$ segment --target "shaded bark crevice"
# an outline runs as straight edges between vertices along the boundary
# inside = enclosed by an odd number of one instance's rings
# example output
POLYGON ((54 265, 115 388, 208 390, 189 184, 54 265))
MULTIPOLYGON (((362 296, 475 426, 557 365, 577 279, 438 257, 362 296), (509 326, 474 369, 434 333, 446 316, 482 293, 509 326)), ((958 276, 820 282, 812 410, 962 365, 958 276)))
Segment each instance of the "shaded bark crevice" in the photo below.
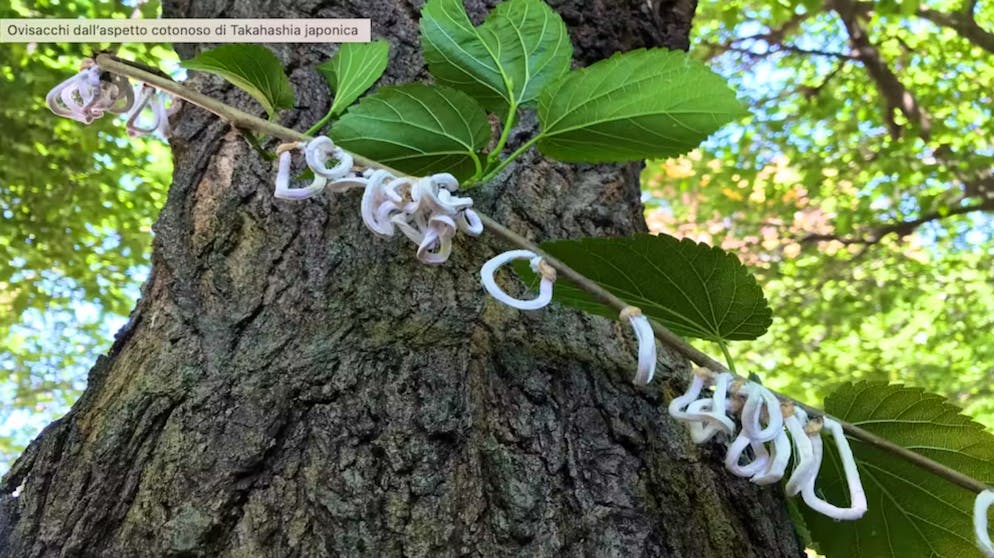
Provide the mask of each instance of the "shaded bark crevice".
MULTIPOLYGON (((79 557, 569 556, 794 557, 802 555, 777 487, 760 488, 732 477, 722 468, 719 447, 696 448, 665 412, 665 403, 688 374, 687 362, 662 349, 656 384, 645 390, 633 388, 634 344, 626 326, 554 306, 537 313, 516 312, 487 298, 478 284, 479 265, 505 247, 493 237, 459 238, 449 263, 422 267, 405 239, 376 239, 360 223, 358 191, 295 203, 272 198, 273 164, 259 159, 227 125, 189 105, 174 118, 175 181, 154 231, 153 270, 128 326, 94 368, 86 392, 68 415, 44 431, 7 476, 0 491, 0 555, 20 558, 79 557)), ((534 240, 644 232, 638 180, 640 165, 568 165, 547 161, 533 150, 487 187, 471 192, 479 208, 534 240)), ((371 17, 375 34, 392 41, 391 65, 384 83, 425 79, 415 23, 421 4, 396 0, 328 2, 177 0, 164 2, 164 17, 371 17)), ((620 50, 658 45, 685 48, 694 1, 560 0, 551 4, 564 15, 577 48, 576 65, 586 65, 620 50)), ((301 101, 283 120, 300 128, 321 117, 329 101, 326 85, 309 71, 329 54, 327 45, 278 45, 301 101)), ((245 110, 259 111, 249 98, 213 77, 195 76, 192 85, 245 110)), ((525 117, 512 143, 534 128, 534 118, 525 117)), ((468 2, 475 18, 493 3, 468 2)), ((180 52, 188 57, 202 45, 184 45, 180 52)))

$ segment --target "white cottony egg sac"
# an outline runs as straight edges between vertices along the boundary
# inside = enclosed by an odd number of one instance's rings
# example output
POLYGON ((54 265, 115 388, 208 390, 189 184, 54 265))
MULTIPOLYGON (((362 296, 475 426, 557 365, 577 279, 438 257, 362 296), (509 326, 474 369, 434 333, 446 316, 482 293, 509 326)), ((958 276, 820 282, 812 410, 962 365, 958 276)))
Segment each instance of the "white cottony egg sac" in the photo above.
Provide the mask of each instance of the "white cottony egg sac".
POLYGON ((349 153, 338 147, 327 136, 319 136, 308 141, 285 144, 278 148, 278 168, 273 197, 286 200, 306 200, 328 189, 338 194, 353 188, 364 189, 360 212, 364 223, 375 235, 392 238, 397 229, 417 245, 417 258, 423 263, 437 265, 447 261, 451 253, 453 240, 458 230, 474 236, 483 232, 482 220, 471 208, 473 204, 471 198, 453 195, 460 185, 451 174, 441 173, 419 178, 404 176, 399 177, 386 170, 368 169, 363 172, 354 171, 354 159, 349 153), (292 151, 303 148, 307 165, 315 176, 309 186, 291 188, 292 151), (332 159, 336 162, 332 167, 327 166, 332 159))
POLYGON ((785 487, 788 495, 801 495, 804 502, 815 511, 837 520, 856 520, 867 512, 867 502, 853 454, 840 424, 827 416, 809 420, 806 412, 790 403, 781 403, 772 391, 755 382, 732 381, 729 373, 716 374, 705 368, 697 368, 685 394, 673 399, 668 412, 675 419, 688 425, 694 442, 701 443, 710 439, 722 429, 732 440, 726 453, 725 465, 730 472, 762 485, 773 484, 782 479, 793 454, 794 469, 785 487), (819 497, 815 484, 823 457, 822 430, 834 438, 850 493, 850 506, 843 508, 834 505, 819 497), (714 392, 710 395, 705 388, 710 384, 714 385, 714 392), (732 417, 739 419, 741 430, 732 417))

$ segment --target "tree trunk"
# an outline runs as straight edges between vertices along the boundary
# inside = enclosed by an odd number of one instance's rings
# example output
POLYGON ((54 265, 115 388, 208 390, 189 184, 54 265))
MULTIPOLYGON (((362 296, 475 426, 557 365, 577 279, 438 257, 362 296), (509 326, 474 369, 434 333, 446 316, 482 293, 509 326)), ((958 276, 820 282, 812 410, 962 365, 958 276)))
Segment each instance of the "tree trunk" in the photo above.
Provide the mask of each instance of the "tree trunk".
MULTIPOLYGON (((760 488, 725 474, 721 446, 698 448, 665 412, 665 404, 689 376, 687 363, 663 349, 655 383, 645 390, 632 387, 636 352, 627 326, 556 307, 526 314, 489 300, 478 284, 478 270, 485 259, 509 247, 490 236, 459 238, 450 261, 438 267, 418 264, 406 239, 380 240, 365 229, 358 214, 360 193, 325 194, 301 203, 273 199, 274 165, 262 161, 224 122, 190 105, 173 118, 174 182, 156 228, 152 272, 128 326, 90 372, 86 391, 67 416, 49 426, 19 459, 0 487, 0 555, 19 558, 84 557, 562 556, 796 557, 802 554, 777 487, 760 488)), ((638 165, 567 165, 548 162, 532 152, 493 185, 473 192, 477 207, 534 240, 645 231, 639 198, 638 165)), ((386 82, 426 79, 416 27, 420 6, 404 0, 279 2, 211 0, 166 0, 165 17, 372 17, 374 34, 391 40, 392 54, 386 82)), ((658 45, 686 48, 694 1, 559 0, 553 4, 570 27, 578 63, 583 66, 619 50, 658 45)), ((330 102, 325 83, 313 68, 334 50, 328 45, 277 45, 298 93, 298 106, 283 123, 302 129, 319 118, 330 102)), ((193 86, 252 111, 249 98, 213 77, 196 76, 193 86)), ((478 19, 487 7, 475 0, 468 7, 478 19)), ((201 46, 185 46, 184 57, 201 46)))

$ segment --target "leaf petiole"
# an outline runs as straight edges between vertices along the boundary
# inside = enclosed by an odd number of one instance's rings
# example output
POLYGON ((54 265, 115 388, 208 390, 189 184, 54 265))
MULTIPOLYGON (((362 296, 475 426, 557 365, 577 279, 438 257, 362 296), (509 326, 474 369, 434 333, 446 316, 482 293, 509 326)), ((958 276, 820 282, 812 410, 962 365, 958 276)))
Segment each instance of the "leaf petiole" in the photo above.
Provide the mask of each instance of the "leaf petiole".
POLYGON ((725 358, 728 370, 734 374, 737 374, 733 358, 730 352, 726 341, 720 338, 717 342, 725 358))
POLYGON ((327 113, 317 122, 304 133, 309 136, 313 136, 320 132, 324 127, 330 121, 333 116, 334 112, 334 103, 327 113))
POLYGON ((512 102, 509 106, 508 112, 506 117, 501 135, 496 145, 487 157, 488 168, 493 166, 494 163, 498 162, 501 153, 506 144, 515 119, 518 107, 517 102, 512 102))
POLYGON ((543 137, 542 134, 538 134, 523 144, 506 158, 501 160, 498 165, 485 174, 477 183, 485 183, 491 180, 499 174, 507 165, 526 151, 543 137))
POLYGON ((479 177, 483 174, 484 170, 480 158, 476 152, 470 152, 470 155, 475 167, 474 178, 479 177))

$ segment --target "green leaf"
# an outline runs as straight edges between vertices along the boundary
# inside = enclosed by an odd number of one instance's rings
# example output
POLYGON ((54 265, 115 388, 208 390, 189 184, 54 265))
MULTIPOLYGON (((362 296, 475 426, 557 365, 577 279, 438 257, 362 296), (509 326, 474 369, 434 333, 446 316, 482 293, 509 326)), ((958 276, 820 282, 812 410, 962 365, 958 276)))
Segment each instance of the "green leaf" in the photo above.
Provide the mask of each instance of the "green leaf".
POLYGON ((901 15, 908 17, 915 15, 919 9, 920 3, 918 0, 902 0, 900 8, 901 15))
POLYGON ((573 50, 565 26, 560 16, 541 0, 511 0, 500 3, 479 27, 474 27, 468 17, 461 0, 429 0, 422 9, 421 33, 424 56, 438 83, 463 90, 479 100, 488 110, 504 115, 509 105, 520 106, 534 100, 545 87, 568 71, 573 50))
MULTIPOLYGON (((683 336, 713 340, 749 340, 761 336, 771 324, 771 311, 756 280, 733 254, 687 239, 681 240, 665 235, 636 234, 631 236, 614 238, 592 238, 546 242, 541 245, 543 249, 628 303, 640 308, 643 313, 683 336)), ((554 287, 554 299, 574 308, 615 319, 619 314, 561 278, 554 287)), ((516 262, 515 268, 521 276, 533 281, 535 277, 526 263, 516 262)))
MULTIPOLYGON (((902 558, 935 557, 955 558, 978 555, 972 535, 972 507, 974 494, 885 452, 855 440, 850 441, 868 500, 868 511, 864 517, 854 522, 837 522, 801 506, 809 529, 821 552, 829 558, 870 558, 897 556, 902 558)), ((942 397, 919 389, 874 382, 863 382, 856 384, 846 383, 824 400, 826 412, 988 484, 994 482, 994 437, 942 397)), ((823 466, 816 486, 830 502, 847 506, 848 491, 833 443, 826 443, 823 466)))
POLYGON ((746 113, 722 78, 683 52, 660 49, 640 49, 614 56, 568 74, 543 92, 538 101, 538 113, 542 128, 538 150, 555 159, 577 162, 615 162, 681 155, 696 147, 709 135, 731 120, 746 113))
POLYGON ((344 148, 416 176, 448 171, 461 181, 477 172, 478 152, 487 145, 490 135, 490 127, 485 113, 478 103, 464 93, 450 88, 413 83, 399 86, 381 88, 349 109, 332 127, 332 139, 344 148))
POLYGON ((204 71, 219 75, 246 92, 259 102, 272 118, 279 109, 292 108, 295 103, 295 94, 279 60, 269 49, 258 45, 248 44, 231 44, 221 46, 202 52, 193 59, 182 61, 181 65, 187 69, 204 71))
POLYGON ((379 40, 368 43, 343 43, 333 57, 316 68, 326 78, 332 91, 335 95, 330 113, 337 116, 350 105, 364 92, 376 82, 386 69, 389 55, 389 42, 379 40))

